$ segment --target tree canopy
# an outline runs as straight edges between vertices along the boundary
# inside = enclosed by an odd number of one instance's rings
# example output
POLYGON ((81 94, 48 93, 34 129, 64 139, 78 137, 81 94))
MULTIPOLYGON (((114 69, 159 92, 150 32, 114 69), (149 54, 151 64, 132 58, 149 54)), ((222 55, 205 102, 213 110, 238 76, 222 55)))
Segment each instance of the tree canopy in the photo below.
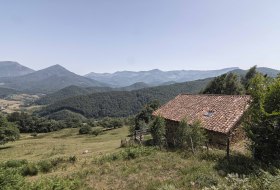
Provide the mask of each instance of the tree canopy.
POLYGON ((19 130, 11 123, 7 121, 6 117, 0 114, 0 145, 3 144, 4 144, 10 141, 14 141, 18 139, 20 135, 19 134, 19 130))
POLYGON ((264 76, 260 74, 256 74, 254 78, 251 79, 249 87, 249 91, 253 99, 252 105, 245 123, 247 135, 252 142, 251 147, 255 158, 267 162, 271 162, 274 160, 279 160, 280 158, 280 99, 280 78, 272 79, 264 76))
POLYGON ((236 95, 243 94, 244 92, 244 88, 241 82, 241 81, 240 77, 237 74, 231 73, 227 74, 224 74, 215 78, 214 80, 209 83, 202 93, 205 94, 219 94, 236 95))

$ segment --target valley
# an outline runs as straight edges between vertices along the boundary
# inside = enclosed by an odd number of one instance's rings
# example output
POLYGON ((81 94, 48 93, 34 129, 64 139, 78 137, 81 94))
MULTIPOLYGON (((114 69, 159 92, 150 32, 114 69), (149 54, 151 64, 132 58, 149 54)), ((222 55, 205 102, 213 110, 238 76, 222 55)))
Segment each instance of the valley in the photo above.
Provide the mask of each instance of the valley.
MULTIPOLYGON (((209 106, 213 102, 204 98, 200 100, 194 97, 205 97, 209 98, 219 96, 219 101, 213 104, 218 114, 217 109, 223 109, 229 105, 218 106, 219 102, 232 96, 232 106, 227 109, 230 113, 246 106, 235 106, 234 102, 248 93, 262 94, 252 91, 269 84, 268 89, 278 89, 277 70, 253 67, 248 71, 234 68, 221 70, 214 74, 211 70, 206 76, 210 73, 212 77, 195 80, 178 82, 169 80, 156 83, 147 81, 142 81, 126 86, 120 84, 106 83, 80 76, 57 65, 38 71, 28 70, 29 74, 17 76, 0 78, 2 82, 0 89, 0 106, 1 110, 0 119, 0 155, 0 182, 5 190, 10 188, 23 190, 52 189, 149 189, 153 190, 198 189, 208 190, 215 189, 259 189, 278 189, 280 185, 278 178, 280 175, 277 162, 272 165, 255 159, 250 148, 253 144, 245 127, 251 123, 242 122, 241 135, 228 147, 222 144, 217 145, 211 144, 210 138, 200 126, 195 131, 183 120, 179 122, 177 136, 173 141, 178 143, 175 147, 168 144, 168 120, 164 121, 163 117, 154 115, 155 111, 183 96, 192 97, 191 104, 195 104, 209 106), (248 88, 253 82, 257 83, 255 88, 248 88), (181 145, 177 139, 183 139, 181 145)), ((272 91, 261 90, 265 95, 264 104, 270 104, 272 91)), ((178 107, 172 114, 179 110, 177 117, 186 108, 178 107)), ((184 101, 171 107, 184 105, 184 101)), ((200 109, 206 109, 198 106, 198 110, 201 115, 200 109)), ((228 118, 225 114, 219 118, 228 118)), ((193 75, 198 75, 196 70, 193 75)), ((278 105, 277 101, 272 104, 278 105)), ((148 76, 147 72, 143 73, 148 76)))

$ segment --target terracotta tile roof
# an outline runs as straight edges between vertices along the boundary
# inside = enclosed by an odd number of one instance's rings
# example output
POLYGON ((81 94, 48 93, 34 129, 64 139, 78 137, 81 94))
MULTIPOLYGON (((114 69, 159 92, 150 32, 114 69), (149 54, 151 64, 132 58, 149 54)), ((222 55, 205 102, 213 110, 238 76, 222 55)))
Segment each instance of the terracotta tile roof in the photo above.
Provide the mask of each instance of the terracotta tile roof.
POLYGON ((169 120, 176 121, 180 121, 184 119, 190 124, 197 120, 201 121, 203 128, 213 131, 222 133, 227 134, 235 124, 239 121, 243 114, 249 106, 251 98, 250 96, 244 95, 199 95, 181 94, 176 97, 160 108, 153 113, 153 115, 162 117, 169 120))

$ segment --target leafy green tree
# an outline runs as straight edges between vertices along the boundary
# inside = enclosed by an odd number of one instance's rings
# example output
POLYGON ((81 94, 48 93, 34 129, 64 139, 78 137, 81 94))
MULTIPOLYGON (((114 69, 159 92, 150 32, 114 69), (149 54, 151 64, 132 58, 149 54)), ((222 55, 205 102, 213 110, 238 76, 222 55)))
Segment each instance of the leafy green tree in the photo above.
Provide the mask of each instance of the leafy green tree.
POLYGON ((136 130, 140 130, 140 122, 142 121, 146 123, 147 124, 152 121, 152 117, 153 118, 152 114, 160 105, 158 101, 153 101, 151 102, 143 107, 143 108, 140 112, 140 113, 136 115, 135 120, 135 128, 136 130))
POLYGON ((151 124, 150 129, 154 144, 155 145, 161 147, 164 145, 165 139, 164 140, 165 134, 165 120, 161 117, 156 117, 152 123, 151 124))
POLYGON ((4 144, 10 141, 14 141, 17 140, 20 136, 19 131, 12 123, 8 122, 6 118, 2 115, 0 115, 0 144, 4 144))
POLYGON ((248 113, 245 121, 246 127, 245 127, 247 135, 251 141, 251 149, 253 153, 255 158, 261 160, 265 162, 273 162, 273 160, 279 160, 280 158, 280 99, 280 78, 273 79, 267 78, 260 74, 256 74, 256 76, 251 79, 249 89, 253 99, 251 108, 248 113))
POLYGON ((92 127, 89 126, 89 125, 86 125, 82 126, 79 130, 79 134, 91 134, 92 132, 92 127))
POLYGON ((191 125, 190 125, 184 120, 183 119, 180 123, 176 132, 177 133, 176 135, 177 139, 176 140, 176 145, 179 149, 180 148, 187 150, 191 150, 194 154, 196 150, 207 142, 207 139, 205 131, 201 127, 200 122, 195 122, 191 125))
POLYGON ((257 68, 256 64, 255 66, 251 67, 248 71, 245 76, 242 80, 244 86, 247 91, 249 87, 250 80, 255 77, 256 74, 258 73, 256 69, 257 69, 257 68))
POLYGON ((224 74, 215 78, 214 80, 209 83, 202 93, 205 94, 218 94, 237 95, 242 94, 244 93, 244 89, 240 79, 239 76, 233 73, 228 73, 230 74, 224 74))

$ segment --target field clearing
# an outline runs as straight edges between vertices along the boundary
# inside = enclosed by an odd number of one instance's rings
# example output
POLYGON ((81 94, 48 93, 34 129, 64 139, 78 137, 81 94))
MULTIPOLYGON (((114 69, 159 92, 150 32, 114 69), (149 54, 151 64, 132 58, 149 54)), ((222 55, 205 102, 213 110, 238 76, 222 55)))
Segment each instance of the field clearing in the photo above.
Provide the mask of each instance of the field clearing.
POLYGON ((11 100, 0 99, 0 106, 4 108, 3 110, 0 110, 6 113, 11 113, 16 111, 20 111, 20 107, 22 104, 22 102, 21 101, 11 100))
POLYGON ((21 94, 14 94, 16 95, 12 95, 4 99, 0 99, 0 107, 1 107, 0 111, 6 113, 12 113, 18 111, 23 111, 32 112, 41 108, 43 106, 33 105, 29 105, 33 102, 39 98, 39 97, 35 95, 21 94))
POLYGON ((79 129, 75 128, 68 129, 64 129, 60 131, 55 132, 38 134, 38 137, 32 137, 31 134, 21 134, 20 140, 13 142, 8 143, 0 147, 0 161, 3 161, 17 159, 25 159, 29 161, 37 161, 43 159, 49 159, 61 156, 76 156, 79 158, 85 158, 94 156, 99 155, 105 153, 113 152, 117 151, 120 146, 121 139, 127 137, 128 133, 128 127, 121 128, 105 132, 105 133, 98 136, 90 135, 79 135, 78 133, 79 129), (83 154, 84 150, 88 150, 88 154, 83 154))

